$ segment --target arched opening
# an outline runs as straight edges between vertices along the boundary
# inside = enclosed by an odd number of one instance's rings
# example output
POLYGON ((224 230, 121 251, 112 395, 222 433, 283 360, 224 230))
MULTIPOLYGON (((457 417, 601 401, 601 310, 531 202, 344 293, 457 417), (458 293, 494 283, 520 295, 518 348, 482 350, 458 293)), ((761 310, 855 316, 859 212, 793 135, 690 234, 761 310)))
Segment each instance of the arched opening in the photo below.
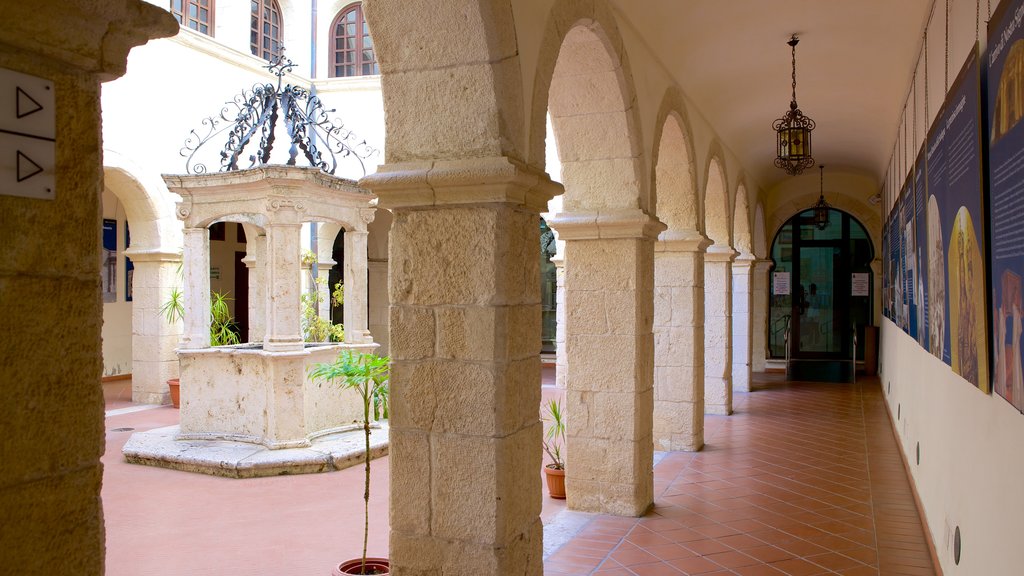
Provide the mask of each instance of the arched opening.
POLYGON ((697 311, 703 311, 703 251, 707 243, 699 231, 699 205, 695 183, 692 149, 681 117, 677 111, 666 114, 657 143, 655 175, 657 214, 669 227, 661 234, 655 247, 654 328, 655 350, 654 399, 654 443, 657 450, 699 450, 703 447, 704 405, 703 315, 697 311))
MULTIPOLYGON (((569 28, 549 28, 549 43, 558 57, 538 66, 537 106, 547 106, 557 146, 564 189, 562 211, 547 222, 565 243, 566 366, 566 413, 589 414, 600 426, 582 424, 568 427, 568 450, 578 462, 603 462, 610 450, 617 454, 614 466, 579 466, 566 470, 568 505, 570 509, 634 516, 645 512, 653 500, 653 441, 650 415, 653 408, 653 353, 649 306, 653 296, 653 241, 662 226, 647 214, 648 202, 641 142, 625 56, 615 50, 619 44, 608 37, 615 30, 588 18, 572 20, 569 28), (606 361, 612 355, 618 359, 613 365, 606 361)), ((542 134, 544 114, 535 114, 534 132, 542 134)))
MULTIPOLYGON (((855 330, 858 342, 864 342, 864 327, 873 323, 873 273, 870 265, 874 257, 874 248, 866 227, 850 214, 833 208, 827 227, 819 228, 815 225, 812 210, 803 211, 787 220, 774 236, 770 255, 773 265, 770 286, 769 354, 774 358, 790 358, 790 378, 804 380, 848 381, 852 376, 855 330)), ((858 347, 856 360, 863 360, 863 347, 858 347)))
POLYGON ((734 252, 731 246, 731 228, 729 222, 729 196, 724 167, 717 153, 709 159, 704 198, 704 223, 707 236, 714 243, 706 250, 704 266, 704 292, 705 412, 709 414, 727 415, 732 413, 732 266, 734 252))

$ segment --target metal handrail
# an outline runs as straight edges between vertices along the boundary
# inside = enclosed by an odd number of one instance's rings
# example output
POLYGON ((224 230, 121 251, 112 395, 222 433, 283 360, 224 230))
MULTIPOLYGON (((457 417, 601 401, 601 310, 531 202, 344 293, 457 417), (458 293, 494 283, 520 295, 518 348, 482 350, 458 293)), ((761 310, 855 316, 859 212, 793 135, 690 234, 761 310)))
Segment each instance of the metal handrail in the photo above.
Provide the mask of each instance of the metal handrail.
POLYGON ((784 335, 785 349, 785 359, 787 375, 789 372, 789 368, 791 352, 791 344, 790 340, 792 319, 790 315, 785 318, 787 319, 785 329, 784 335))
POLYGON ((857 347, 858 343, 857 334, 856 324, 853 324, 852 333, 852 346, 853 352, 851 362, 851 374, 852 382, 855 383, 856 381, 856 369, 857 347))

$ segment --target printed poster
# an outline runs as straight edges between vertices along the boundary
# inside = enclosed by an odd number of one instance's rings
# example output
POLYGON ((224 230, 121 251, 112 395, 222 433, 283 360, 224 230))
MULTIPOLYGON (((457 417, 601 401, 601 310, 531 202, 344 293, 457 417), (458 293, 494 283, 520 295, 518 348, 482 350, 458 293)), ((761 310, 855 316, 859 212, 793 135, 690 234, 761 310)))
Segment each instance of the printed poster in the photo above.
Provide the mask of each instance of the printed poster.
POLYGON ((1024 411, 1024 376, 1022 368, 1022 332, 1024 328, 1024 303, 1022 299, 1022 278, 1024 274, 1024 127, 1021 103, 1024 98, 1024 29, 1024 5, 1019 0, 1002 2, 989 23, 989 46, 985 61, 987 68, 987 119, 989 155, 989 202, 991 234, 991 296, 993 360, 992 386, 995 392, 1019 410, 1024 411))

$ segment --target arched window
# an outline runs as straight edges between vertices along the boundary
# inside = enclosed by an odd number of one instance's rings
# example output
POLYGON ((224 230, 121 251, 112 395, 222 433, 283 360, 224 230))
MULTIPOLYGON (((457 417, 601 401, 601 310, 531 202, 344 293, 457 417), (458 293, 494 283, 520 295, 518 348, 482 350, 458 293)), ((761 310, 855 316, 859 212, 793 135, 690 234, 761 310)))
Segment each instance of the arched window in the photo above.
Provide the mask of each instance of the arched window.
POLYGON ((330 73, 330 77, 344 77, 380 74, 373 47, 373 42, 363 15, 361 4, 356 4, 344 10, 337 16, 332 25, 333 52, 332 67, 330 73))
POLYGON ((251 30, 250 47, 253 54, 269 61, 282 54, 282 25, 281 10, 276 0, 251 0, 251 30))
POLYGON ((214 0, 170 0, 170 10, 181 25, 192 29, 207 35, 213 35, 213 20, 214 0))

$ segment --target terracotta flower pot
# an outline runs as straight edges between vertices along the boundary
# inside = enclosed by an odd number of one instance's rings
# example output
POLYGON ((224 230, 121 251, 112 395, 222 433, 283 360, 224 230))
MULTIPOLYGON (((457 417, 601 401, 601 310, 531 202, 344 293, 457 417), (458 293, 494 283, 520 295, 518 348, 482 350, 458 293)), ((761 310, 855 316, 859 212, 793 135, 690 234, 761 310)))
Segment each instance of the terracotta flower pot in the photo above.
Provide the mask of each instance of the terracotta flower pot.
POLYGON ((180 391, 179 387, 180 381, 177 377, 173 379, 169 379, 167 382, 169 388, 171 401, 174 408, 180 408, 180 391))
POLYGON ((332 572, 332 576, 339 576, 358 575, 363 574, 379 576, 388 576, 390 572, 389 560, 385 558, 376 558, 366 557, 366 571, 362 573, 362 558, 357 558, 343 562, 336 567, 332 572))
POLYGON ((565 482, 565 473, 564 469, 557 469, 550 467, 553 465, 549 465, 544 468, 549 494, 552 498, 559 499, 566 499, 565 482))

